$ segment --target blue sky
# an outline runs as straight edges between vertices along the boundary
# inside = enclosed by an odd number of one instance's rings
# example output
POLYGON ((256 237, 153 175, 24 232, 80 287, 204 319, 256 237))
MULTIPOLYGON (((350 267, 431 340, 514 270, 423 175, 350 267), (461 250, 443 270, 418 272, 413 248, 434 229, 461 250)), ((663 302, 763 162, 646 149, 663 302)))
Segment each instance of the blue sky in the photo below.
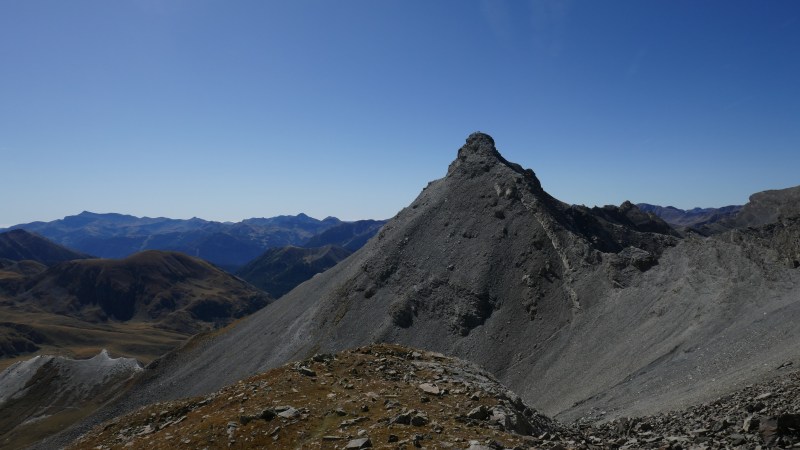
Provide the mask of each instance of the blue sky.
POLYGON ((754 191, 800 185, 800 1, 675 1, 313 1, 131 0, 126 2, 0 0, 0 172, 5 189, 0 199, 0 225, 55 219, 84 210, 154 216, 232 220, 304 212, 315 217, 388 218, 413 200, 427 182, 442 176, 470 131, 492 133, 503 156, 535 171, 548 191, 565 202, 591 205, 618 204, 625 200, 688 207, 744 203, 754 191))

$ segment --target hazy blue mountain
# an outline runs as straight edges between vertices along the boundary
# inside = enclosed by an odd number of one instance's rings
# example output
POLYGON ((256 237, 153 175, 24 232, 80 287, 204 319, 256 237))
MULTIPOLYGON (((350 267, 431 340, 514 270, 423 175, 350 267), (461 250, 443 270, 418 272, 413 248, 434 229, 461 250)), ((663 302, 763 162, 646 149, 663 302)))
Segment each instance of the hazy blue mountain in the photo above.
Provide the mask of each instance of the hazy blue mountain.
POLYGON ((101 214, 84 211, 80 214, 49 222, 38 222, 16 225, 9 229, 22 229, 39 234, 59 244, 90 254, 106 258, 123 258, 142 250, 158 250, 177 251, 206 260, 226 269, 233 270, 253 259, 269 248, 303 244, 312 237, 342 223, 339 219, 332 217, 319 220, 303 214, 272 217, 247 219, 237 223, 209 221, 197 218, 185 220, 180 219, 140 217, 113 213, 101 214))
POLYGON ((669 224, 676 227, 694 227, 706 224, 714 223, 727 218, 734 216, 742 209, 742 205, 733 205, 716 208, 694 208, 687 210, 676 208, 672 206, 661 206, 644 203, 640 203, 636 205, 642 211, 655 214, 669 224))
POLYGON ((303 246, 306 247, 322 247, 328 245, 333 245, 342 247, 353 252, 365 245, 367 241, 379 231, 387 221, 384 220, 362 220, 353 222, 343 222, 324 231, 308 240, 303 246))

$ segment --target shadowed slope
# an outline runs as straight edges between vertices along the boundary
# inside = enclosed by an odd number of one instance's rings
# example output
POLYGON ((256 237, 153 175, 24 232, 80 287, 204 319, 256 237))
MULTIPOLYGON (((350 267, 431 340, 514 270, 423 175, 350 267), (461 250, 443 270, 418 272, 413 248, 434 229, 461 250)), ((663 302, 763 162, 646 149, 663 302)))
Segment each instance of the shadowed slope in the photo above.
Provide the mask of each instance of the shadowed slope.
POLYGON ((329 269, 350 255, 352 252, 341 247, 329 245, 321 248, 280 247, 268 250, 263 254, 240 269, 237 274, 250 283, 266 292, 276 299, 280 297, 301 283, 309 279, 315 275, 329 269))
POLYGON ((36 309, 78 318, 90 322, 121 321, 139 320, 158 323, 165 328, 191 333, 206 329, 215 323, 222 324, 256 311, 268 303, 269 297, 242 281, 199 259, 173 252, 146 251, 121 260, 98 259, 63 263, 53 267, 29 280, 24 291, 15 298, 17 306, 24 309, 36 309))
POLYGON ((71 260, 91 258, 89 255, 71 250, 63 246, 54 243, 40 236, 21 229, 18 229, 0 233, 0 258, 15 261, 32 260, 46 265, 50 265, 71 260))

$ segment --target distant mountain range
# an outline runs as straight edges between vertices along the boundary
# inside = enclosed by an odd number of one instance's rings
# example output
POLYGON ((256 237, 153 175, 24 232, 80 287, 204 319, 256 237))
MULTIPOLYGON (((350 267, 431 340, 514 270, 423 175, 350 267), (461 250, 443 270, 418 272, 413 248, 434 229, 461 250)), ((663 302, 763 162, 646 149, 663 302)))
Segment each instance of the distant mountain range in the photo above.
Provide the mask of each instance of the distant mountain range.
MULTIPOLYGON (((110 343, 107 336, 80 331, 106 327, 111 322, 124 329, 118 333, 120 342, 126 341, 129 328, 157 327, 167 334, 149 333, 154 342, 133 348, 116 346, 118 350, 146 361, 166 351, 182 339, 198 332, 229 323, 233 319, 252 313, 315 275, 328 269, 362 246, 385 222, 372 220, 344 222, 331 218, 321 221, 300 215, 246 221, 274 242, 280 235, 302 240, 312 230, 325 228, 322 234, 312 236, 308 241, 319 243, 321 247, 304 248, 291 245, 267 249, 240 270, 238 279, 201 260, 179 252, 147 250, 122 258, 96 258, 55 243, 38 234, 19 228, 0 233, 0 310, 4 319, 0 324, 0 358, 8 358, 54 346, 69 350, 77 340, 88 346, 110 343)), ((96 236, 117 236, 122 234, 161 233, 147 238, 148 243, 167 242, 162 238, 175 232, 202 234, 202 228, 192 232, 192 227, 209 222, 196 219, 187 221, 142 219, 116 214, 97 215, 85 213, 58 221, 28 227, 61 232, 64 239, 74 239, 80 236, 95 236, 82 242, 93 242, 100 253, 109 253, 100 244, 116 239, 111 237, 104 241, 96 236)), ((215 241, 224 248, 226 239, 235 240, 230 234, 217 233, 226 238, 215 241)), ((235 252, 238 248, 233 246, 224 250, 235 252)))
POLYGON ((654 214, 678 229, 690 230, 703 235, 712 235, 738 228, 749 227, 756 227, 775 222, 781 217, 791 217, 800 214, 800 186, 785 189, 771 190, 756 193, 750 196, 749 201, 746 205, 733 205, 717 208, 696 208, 685 210, 669 206, 665 207, 644 203, 637 204, 638 208, 645 212, 654 214))
POLYGON ((682 228, 686 227, 691 228, 713 223, 735 215, 742 209, 742 205, 732 205, 719 208, 695 208, 688 210, 679 209, 672 206, 661 206, 644 203, 640 203, 636 205, 642 211, 655 214, 671 225, 677 228, 682 228))
POLYGON ((144 250, 155 250, 176 251, 201 258, 227 270, 233 271, 260 255, 267 249, 286 246, 305 246, 308 241, 326 231, 331 231, 330 235, 321 237, 310 246, 320 246, 332 244, 350 248, 358 248, 385 222, 371 221, 344 222, 334 217, 319 220, 301 213, 295 216, 280 216, 269 218, 254 218, 235 223, 209 221, 197 218, 185 220, 177 219, 140 217, 113 213, 101 214, 84 211, 80 214, 49 222, 35 222, 13 226, 8 229, 22 229, 39 234, 59 244, 78 251, 104 258, 123 258, 144 250))

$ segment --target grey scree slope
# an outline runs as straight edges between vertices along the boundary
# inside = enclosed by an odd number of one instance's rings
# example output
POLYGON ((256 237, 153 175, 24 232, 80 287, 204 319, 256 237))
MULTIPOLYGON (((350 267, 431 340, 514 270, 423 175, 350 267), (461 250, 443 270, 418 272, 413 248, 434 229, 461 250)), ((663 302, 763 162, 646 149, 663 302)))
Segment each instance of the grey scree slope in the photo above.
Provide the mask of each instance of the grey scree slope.
MULTIPOLYGON (((128 395, 74 431, 148 402, 207 393, 248 375, 319 352, 330 352, 384 340, 459 356, 482 365, 534 407, 564 421, 606 412, 605 418, 658 412, 702 401, 745 382, 765 376, 783 362, 800 357, 800 329, 793 318, 800 317, 798 286, 800 272, 785 263, 785 256, 770 247, 772 231, 764 231, 757 238, 736 230, 710 238, 698 237, 681 238, 658 218, 643 214, 627 202, 620 207, 592 208, 569 206, 545 193, 533 172, 502 159, 488 134, 471 134, 444 178, 430 183, 410 206, 399 212, 366 246, 328 271, 308 281, 223 334, 196 343, 161 360, 128 395)), ((798 224, 794 221, 781 227, 782 240, 798 236, 798 224)))

